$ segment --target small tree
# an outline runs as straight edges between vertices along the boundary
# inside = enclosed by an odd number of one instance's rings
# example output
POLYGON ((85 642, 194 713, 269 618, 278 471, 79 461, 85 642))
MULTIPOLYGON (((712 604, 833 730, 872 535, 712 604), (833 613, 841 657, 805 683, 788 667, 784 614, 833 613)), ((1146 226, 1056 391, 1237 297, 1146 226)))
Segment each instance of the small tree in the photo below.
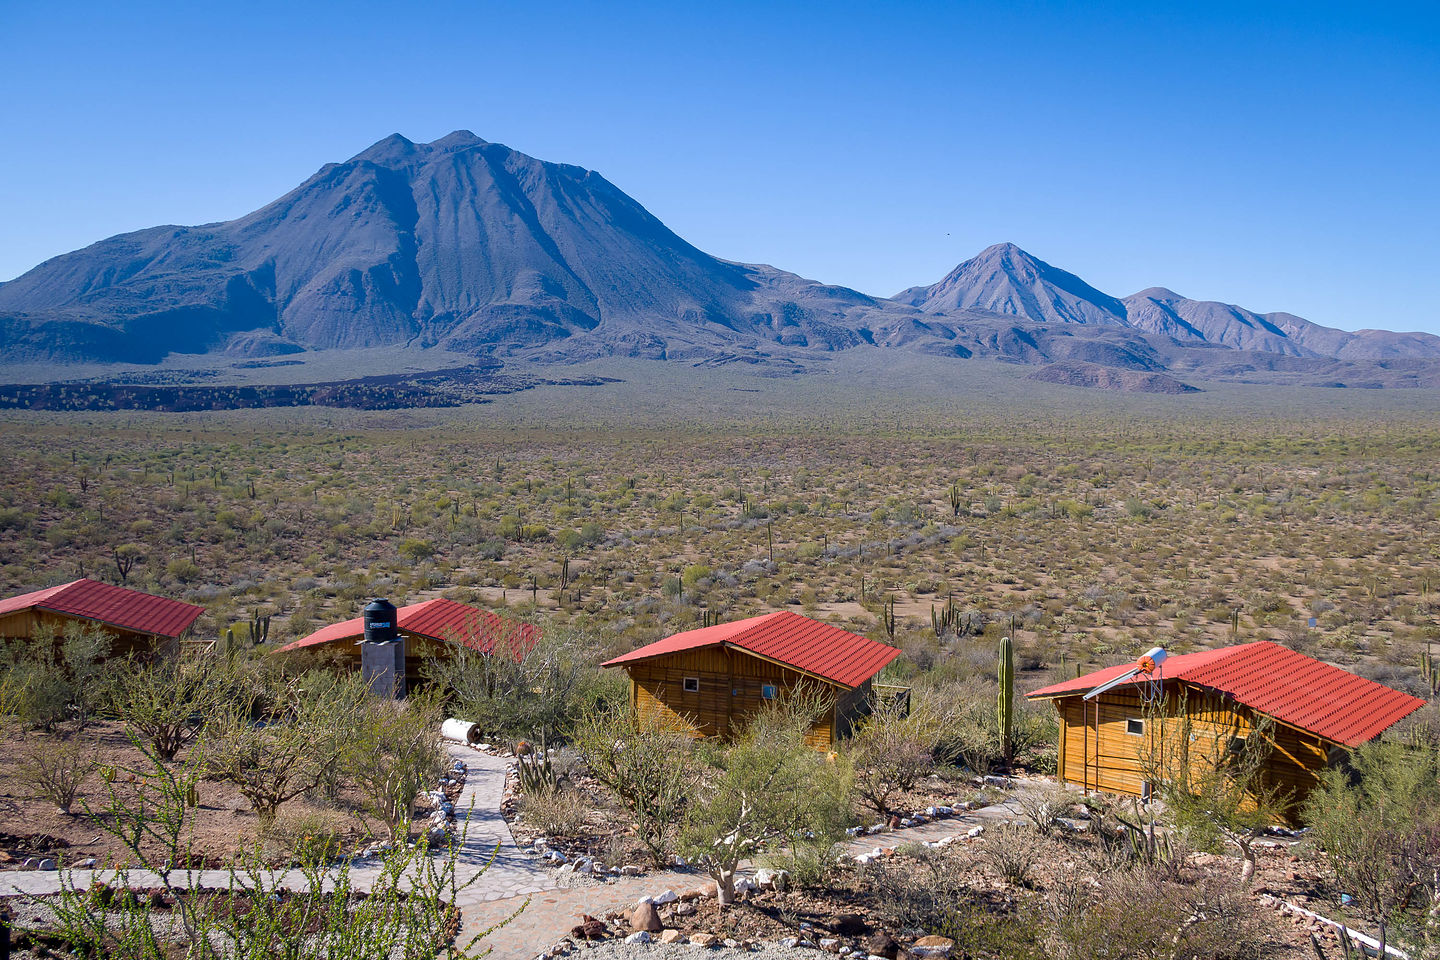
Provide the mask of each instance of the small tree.
POLYGON ((25 744, 16 770, 20 780, 32 790, 35 798, 51 801, 60 813, 68 815, 81 788, 98 767, 99 762, 93 747, 72 736, 57 736, 42 740, 30 739, 25 744))
POLYGON ((136 734, 148 742, 163 761, 169 762, 198 735, 204 724, 232 693, 224 661, 211 653, 188 659, 167 659, 148 662, 132 659, 117 667, 112 679, 111 705, 117 716, 136 734))
POLYGON ((444 768, 444 756, 437 739, 442 713, 439 694, 432 690, 401 701, 384 701, 369 697, 355 715, 355 722, 345 738, 342 756, 342 774, 361 788, 367 810, 387 825, 392 840, 408 827, 417 797, 426 786, 434 783, 444 768))
POLYGON ((842 836, 848 818, 851 778, 845 765, 828 759, 805 743, 804 735, 815 715, 813 711, 791 705, 768 708, 753 718, 745 734, 725 752, 688 808, 680 838, 681 853, 704 868, 717 884, 717 902, 722 908, 733 902, 735 873, 741 861, 757 854, 769 842, 833 841, 842 836))
POLYGON ((577 714, 588 676, 595 672, 597 643, 568 629, 560 627, 546 629, 527 652, 518 646, 518 632, 496 636, 493 653, 481 653, 460 642, 452 643, 452 656, 427 662, 426 676, 447 692, 455 714, 471 718, 480 725, 485 736, 493 739, 528 737, 552 739, 568 728, 577 714))
POLYGON ((1168 716, 1164 705, 1146 711, 1146 735, 1139 756, 1147 780, 1156 787, 1170 817, 1196 844, 1214 846, 1218 841, 1234 846, 1242 856, 1241 880, 1248 885, 1257 867, 1254 840, 1267 828, 1280 820, 1289 803, 1288 794, 1266 782, 1265 772, 1273 749, 1274 721, 1255 714, 1246 735, 1241 737, 1241 718, 1233 713, 1228 723, 1217 721, 1198 728, 1191 717, 1183 691, 1174 701, 1175 713, 1168 716))
POLYGON ((572 734, 572 743, 587 761, 591 775, 606 787, 635 820, 638 837, 657 866, 664 866, 673 850, 687 804, 696 789, 697 777, 691 751, 693 740, 683 732, 637 717, 627 705, 593 710, 580 719, 572 734))
POLYGON ((210 776, 233 783, 251 804, 261 822, 262 829, 269 829, 281 804, 317 787, 335 768, 364 697, 364 686, 358 674, 338 683, 326 675, 311 672, 282 682, 269 690, 223 706, 213 724, 207 726, 203 752, 205 765, 210 776), (265 713, 260 723, 251 718, 265 713), (260 708, 268 702, 268 711, 260 708))
POLYGON ((917 708, 907 714, 899 699, 877 701, 869 715, 846 745, 846 752, 853 766, 856 792, 863 801, 882 816, 890 813, 889 801, 895 793, 910 790, 919 779, 933 769, 932 749, 939 734, 940 722, 926 701, 921 701, 917 708))
POLYGON ((106 659, 114 643, 114 636, 97 624, 75 621, 66 624, 60 638, 61 659, 69 686, 70 700, 69 708, 78 728, 83 729, 102 700, 106 659))
POLYGON ((1349 893, 1366 920, 1376 925, 1381 943, 1386 942, 1393 927, 1404 926, 1403 909, 1423 894, 1431 928, 1427 936, 1440 936, 1434 929, 1440 914, 1440 756, 1430 750, 1412 751, 1395 744, 1367 744, 1353 752, 1348 769, 1332 767, 1323 774, 1321 784, 1309 797, 1303 813, 1343 889, 1349 893))

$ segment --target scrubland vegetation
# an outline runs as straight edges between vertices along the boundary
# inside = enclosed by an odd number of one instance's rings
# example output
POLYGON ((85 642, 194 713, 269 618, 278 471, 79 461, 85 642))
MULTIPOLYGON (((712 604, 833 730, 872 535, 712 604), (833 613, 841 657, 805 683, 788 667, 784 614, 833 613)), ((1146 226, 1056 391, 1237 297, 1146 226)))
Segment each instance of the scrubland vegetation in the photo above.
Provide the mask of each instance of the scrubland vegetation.
MULTIPOLYGON (((0 593, 7 595, 87 575, 205 605, 196 637, 219 640, 208 654, 187 647, 177 663, 105 665, 93 634, 7 650, 4 791, 16 809, 62 821, 173 780, 203 806, 238 811, 267 862, 319 862, 344 845, 404 834, 436 757, 421 732, 445 713, 478 721, 489 738, 563 745, 556 764, 528 772, 518 827, 555 836, 608 830, 625 855, 661 865, 680 854, 727 889, 739 860, 760 857, 789 871, 799 890, 747 910, 781 930, 808 910, 858 910, 893 931, 944 933, 971 957, 1302 957, 1255 895, 1306 895, 1422 957, 1437 949, 1440 726, 1433 706, 1331 776, 1302 815, 1315 829, 1278 864, 1248 846, 1260 833, 1241 762, 1194 786, 1204 803, 1172 796, 1164 820, 1125 802, 1044 794, 1026 799, 1019 822, 952 849, 908 848, 870 864, 836 863, 845 828, 974 791, 972 776, 1002 769, 1053 772, 1053 709, 1016 703, 1009 725, 996 712, 1000 638, 1012 637, 1016 693, 1162 645, 1173 654, 1265 637, 1425 698, 1440 690, 1428 646, 1440 639, 1440 436, 1430 415, 1262 414, 1235 405, 1189 417, 1111 406, 1087 414, 992 405, 966 414, 726 423, 725 430, 674 420, 618 429, 600 412, 536 421, 442 419, 401 430, 375 417, 334 428, 237 420, 15 421, 2 427, 9 455, 0 459, 0 593), (882 709, 829 759, 801 747, 794 703, 726 748, 634 726, 621 677, 598 662, 683 628, 787 608, 896 644, 905 652, 879 679, 912 686, 910 713, 882 709), (442 595, 541 624, 546 640, 521 664, 468 656, 430 666, 431 690, 403 711, 372 701, 316 658, 272 656, 278 646, 358 611, 372 595, 404 604, 442 595), (336 811, 364 816, 365 836, 338 837, 336 811), (1081 834, 1060 828, 1060 818, 1090 823, 1081 834)), ((205 856, 236 856, 235 828, 205 856)))

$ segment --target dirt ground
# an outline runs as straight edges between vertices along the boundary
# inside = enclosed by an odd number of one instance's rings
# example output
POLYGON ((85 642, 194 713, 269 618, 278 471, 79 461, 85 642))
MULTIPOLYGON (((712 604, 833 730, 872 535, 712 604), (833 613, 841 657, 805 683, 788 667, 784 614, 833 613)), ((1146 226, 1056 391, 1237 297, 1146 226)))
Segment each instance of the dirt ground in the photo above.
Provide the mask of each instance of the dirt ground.
MULTIPOLYGON (((23 736, 0 737, 0 870, 24 869, 27 861, 49 859, 72 864, 92 858, 100 865, 126 862, 130 856, 118 839, 105 830, 107 791, 99 769, 84 781, 70 814, 60 813, 52 802, 36 799, 22 772, 26 755, 63 735, 74 735, 93 747, 94 756, 116 771, 115 787, 118 797, 133 798, 138 778, 133 771, 144 769, 145 760, 118 723, 94 722, 76 734, 30 732, 23 736)), ((260 842, 258 818, 233 784, 203 779, 198 787, 198 806, 193 809, 188 833, 195 863, 208 867, 260 842)), ((273 835, 261 845, 266 859, 274 863, 287 862, 295 844, 317 836, 333 837, 343 851, 361 847, 374 836, 357 812, 357 800, 342 789, 332 803, 300 796, 282 806, 273 835)), ((188 755, 182 751, 176 762, 184 763, 188 755)), ((153 841, 144 849, 159 850, 153 841)))

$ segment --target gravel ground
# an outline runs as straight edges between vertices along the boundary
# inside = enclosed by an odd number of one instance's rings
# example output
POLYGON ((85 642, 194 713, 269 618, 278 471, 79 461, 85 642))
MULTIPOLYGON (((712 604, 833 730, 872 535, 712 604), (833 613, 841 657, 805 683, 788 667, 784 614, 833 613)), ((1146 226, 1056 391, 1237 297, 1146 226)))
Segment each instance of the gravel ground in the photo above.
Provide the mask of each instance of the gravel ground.
POLYGON ((696 946, 685 944, 627 944, 622 941, 609 941, 593 946, 581 946, 569 956, 593 960, 629 960, 633 958, 647 960, 738 960, 743 957, 752 960, 811 960, 821 955, 815 949, 797 949, 768 945, 758 950, 749 951, 734 949, 696 946))

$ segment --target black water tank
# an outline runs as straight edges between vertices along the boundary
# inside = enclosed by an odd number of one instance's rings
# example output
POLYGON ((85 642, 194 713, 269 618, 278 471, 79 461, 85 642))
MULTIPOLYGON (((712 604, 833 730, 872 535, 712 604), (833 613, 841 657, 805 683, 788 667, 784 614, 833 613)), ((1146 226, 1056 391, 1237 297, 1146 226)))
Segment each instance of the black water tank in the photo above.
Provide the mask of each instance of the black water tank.
POLYGON ((364 637, 365 642, 382 642, 393 641, 398 638, 397 611, 395 606, 386 599, 376 598, 366 605, 363 611, 364 637))

